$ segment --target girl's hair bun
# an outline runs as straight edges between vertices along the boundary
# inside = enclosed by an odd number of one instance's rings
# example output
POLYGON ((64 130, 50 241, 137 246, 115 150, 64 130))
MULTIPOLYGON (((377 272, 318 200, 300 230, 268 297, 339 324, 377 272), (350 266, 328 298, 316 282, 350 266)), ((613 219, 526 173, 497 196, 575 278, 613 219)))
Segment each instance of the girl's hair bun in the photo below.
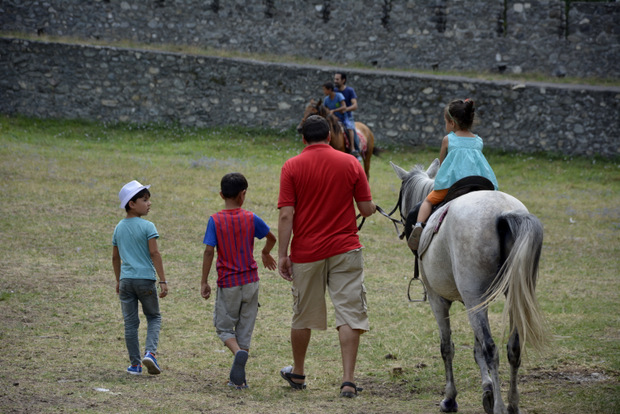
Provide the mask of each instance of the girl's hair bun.
POLYGON ((464 100, 465 106, 470 109, 472 113, 475 112, 475 103, 472 99, 468 98, 464 100))

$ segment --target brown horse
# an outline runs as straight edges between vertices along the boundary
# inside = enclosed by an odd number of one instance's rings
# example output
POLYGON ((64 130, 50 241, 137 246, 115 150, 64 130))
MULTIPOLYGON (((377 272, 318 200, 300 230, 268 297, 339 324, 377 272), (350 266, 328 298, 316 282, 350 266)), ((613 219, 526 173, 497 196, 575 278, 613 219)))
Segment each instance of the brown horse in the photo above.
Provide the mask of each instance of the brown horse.
MULTIPOLYGON (((348 140, 345 136, 344 131, 336 115, 332 114, 323 104, 321 100, 317 102, 313 98, 306 108, 303 117, 296 130, 301 133, 301 127, 307 118, 312 115, 318 115, 324 117, 328 122, 330 126, 331 138, 330 145, 334 148, 340 151, 350 153, 351 149, 347 147, 348 140)), ((366 138, 366 149, 360 152, 363 159, 365 174, 369 180, 369 174, 371 158, 373 154, 377 155, 377 149, 374 145, 374 135, 370 129, 364 124, 360 122, 355 122, 356 129, 360 142, 360 146, 363 147, 361 139, 366 138)))

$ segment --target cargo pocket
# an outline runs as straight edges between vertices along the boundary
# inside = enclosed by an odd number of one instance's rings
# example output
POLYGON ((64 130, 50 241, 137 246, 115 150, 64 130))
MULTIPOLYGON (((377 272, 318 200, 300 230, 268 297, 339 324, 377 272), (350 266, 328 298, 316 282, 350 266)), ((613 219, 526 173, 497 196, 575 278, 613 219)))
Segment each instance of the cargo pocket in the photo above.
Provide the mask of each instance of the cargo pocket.
POLYGON ((362 282, 361 297, 362 311, 363 313, 367 313, 367 305, 366 292, 366 288, 364 284, 362 282))
POLYGON ((298 290, 293 287, 292 286, 291 291, 293 298, 293 302, 292 309, 294 314, 299 314, 299 294, 298 290))

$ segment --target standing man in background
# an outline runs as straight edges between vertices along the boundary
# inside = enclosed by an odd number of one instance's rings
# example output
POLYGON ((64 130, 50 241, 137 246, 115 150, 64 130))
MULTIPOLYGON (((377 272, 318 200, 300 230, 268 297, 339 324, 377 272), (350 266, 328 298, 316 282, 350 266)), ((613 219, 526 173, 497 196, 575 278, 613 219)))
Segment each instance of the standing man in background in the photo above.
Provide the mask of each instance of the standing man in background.
POLYGON ((357 96, 353 88, 346 85, 347 79, 346 73, 342 72, 335 72, 334 79, 335 91, 340 93, 344 96, 347 107, 344 114, 345 122, 345 128, 346 128, 350 143, 351 153, 361 162, 359 139, 356 132, 353 110, 354 111, 358 109, 357 100, 357 96))

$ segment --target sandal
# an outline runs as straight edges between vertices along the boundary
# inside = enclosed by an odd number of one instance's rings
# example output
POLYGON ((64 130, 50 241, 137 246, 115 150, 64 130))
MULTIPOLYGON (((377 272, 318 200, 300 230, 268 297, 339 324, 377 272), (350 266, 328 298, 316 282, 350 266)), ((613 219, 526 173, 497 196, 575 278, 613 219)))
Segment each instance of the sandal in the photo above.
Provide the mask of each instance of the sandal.
POLYGON ((301 380, 305 380, 305 375, 301 375, 292 373, 293 366, 288 366, 280 370, 280 376, 284 379, 290 384, 291 388, 301 390, 306 388, 305 382, 303 383, 294 382, 293 379, 301 380))
POLYGON ((349 398, 353 398, 357 397, 358 393, 358 391, 362 391, 364 389, 362 388, 358 388, 354 383, 350 382, 343 382, 340 387, 341 393, 340 392, 340 397, 349 398), (354 392, 348 391, 343 391, 341 390, 345 387, 351 387, 355 390, 354 392))
POLYGON ((407 241, 408 243, 409 248, 413 251, 417 251, 418 249, 421 236, 423 229, 423 228, 422 224, 418 223, 414 226, 411 234, 407 241))

